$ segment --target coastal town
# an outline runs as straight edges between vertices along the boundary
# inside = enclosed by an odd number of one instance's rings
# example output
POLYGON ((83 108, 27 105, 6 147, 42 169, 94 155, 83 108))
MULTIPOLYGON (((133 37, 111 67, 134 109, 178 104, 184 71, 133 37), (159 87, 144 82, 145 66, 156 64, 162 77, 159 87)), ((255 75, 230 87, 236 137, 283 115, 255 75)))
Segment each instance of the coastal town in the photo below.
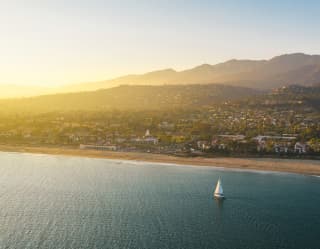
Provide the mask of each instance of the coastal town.
POLYGON ((283 106, 266 105, 255 108, 255 104, 227 103, 196 109, 182 109, 147 111, 98 111, 56 112, 32 115, 26 114, 2 115, 0 126, 0 144, 30 146, 45 146, 49 147, 60 146, 85 149, 131 152, 141 152, 187 156, 284 156, 290 157, 317 156, 320 152, 320 115, 310 107, 295 103, 283 106))

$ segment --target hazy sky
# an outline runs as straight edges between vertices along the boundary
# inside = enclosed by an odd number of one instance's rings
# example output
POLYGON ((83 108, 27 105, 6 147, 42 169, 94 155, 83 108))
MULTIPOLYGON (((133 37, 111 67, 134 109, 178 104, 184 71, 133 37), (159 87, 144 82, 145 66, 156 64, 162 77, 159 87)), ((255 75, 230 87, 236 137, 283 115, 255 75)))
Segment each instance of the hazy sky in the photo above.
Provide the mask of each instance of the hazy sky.
POLYGON ((75 1, 67 0, 27 0, 0 0, 0 83, 41 85, 46 86, 106 79, 129 73, 138 73, 170 67, 179 70, 205 63, 212 64, 234 58, 248 58, 255 59, 268 58, 283 53, 302 52, 320 55, 320 1, 270 0, 261 1, 257 0, 151 0, 79 0, 75 1))

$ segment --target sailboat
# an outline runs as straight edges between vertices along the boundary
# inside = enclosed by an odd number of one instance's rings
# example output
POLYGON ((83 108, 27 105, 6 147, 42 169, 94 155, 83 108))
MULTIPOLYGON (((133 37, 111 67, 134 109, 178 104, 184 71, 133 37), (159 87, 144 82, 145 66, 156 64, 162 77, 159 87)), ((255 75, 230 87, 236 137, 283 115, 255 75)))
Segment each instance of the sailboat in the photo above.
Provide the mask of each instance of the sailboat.
POLYGON ((221 180, 219 177, 219 179, 216 186, 214 193, 214 198, 219 199, 224 199, 225 197, 223 192, 222 183, 221 185, 221 180))

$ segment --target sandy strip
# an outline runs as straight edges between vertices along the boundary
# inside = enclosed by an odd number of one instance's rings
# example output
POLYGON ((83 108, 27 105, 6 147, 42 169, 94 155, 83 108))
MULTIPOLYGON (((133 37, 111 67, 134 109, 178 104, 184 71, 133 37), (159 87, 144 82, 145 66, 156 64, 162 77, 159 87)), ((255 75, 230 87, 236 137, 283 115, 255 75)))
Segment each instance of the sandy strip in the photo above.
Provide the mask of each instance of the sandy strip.
POLYGON ((191 157, 177 157, 165 155, 147 153, 125 152, 111 152, 107 151, 85 150, 67 148, 31 147, 12 146, 0 145, 0 151, 9 152, 13 152, 34 153, 55 155, 76 156, 98 158, 141 161, 163 163, 170 163, 183 165, 204 166, 222 167, 226 168, 235 169, 258 170, 269 171, 285 172, 302 174, 320 176, 320 161, 312 160, 281 159, 271 159, 247 158, 249 159, 241 158, 224 158, 220 157, 216 158, 191 157))

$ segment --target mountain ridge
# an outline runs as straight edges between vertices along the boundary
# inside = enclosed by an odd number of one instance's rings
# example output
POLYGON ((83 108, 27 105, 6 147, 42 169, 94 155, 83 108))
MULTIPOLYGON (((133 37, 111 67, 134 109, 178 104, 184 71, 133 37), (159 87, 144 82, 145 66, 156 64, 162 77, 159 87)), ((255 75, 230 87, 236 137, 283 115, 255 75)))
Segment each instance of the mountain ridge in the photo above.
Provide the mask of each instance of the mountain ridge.
POLYGON ((305 86, 315 86, 320 85, 320 55, 310 55, 302 53, 294 53, 292 54, 285 54, 273 57, 268 60, 254 60, 246 59, 242 60, 234 59, 212 65, 210 64, 202 64, 189 69, 179 71, 169 68, 143 73, 145 74, 132 74, 126 75, 112 79, 93 82, 73 84, 68 85, 57 88, 30 90, 26 89, 23 91, 13 87, 10 91, 8 87, 1 86, 0 98, 5 97, 5 92, 11 92, 8 97, 26 97, 44 94, 74 92, 91 91, 125 85, 181 85, 204 84, 216 84, 229 85, 261 89, 270 89, 294 84, 305 86))
MULTIPOLYGON (((320 77, 316 69, 313 76, 311 71, 305 72, 301 69, 312 66, 320 70, 320 55, 310 55, 302 53, 295 53, 291 54, 285 54, 273 57, 268 60, 243 60, 233 59, 213 65, 209 64, 204 64, 188 69, 180 71, 176 71, 172 68, 149 72, 144 74, 137 74, 124 76, 109 80, 84 84, 77 84, 77 90, 94 90, 111 87, 119 85, 162 85, 171 84, 175 85, 184 84, 219 84, 239 86, 264 89, 269 89, 286 85, 297 84, 307 86, 311 86, 316 84, 320 84, 320 77), (300 76, 298 82, 292 82, 292 77, 290 73, 294 74, 296 70, 300 70, 300 76), (88 89, 81 89, 82 85, 90 88, 88 89)), ((76 85, 72 85, 70 89, 76 90, 76 85)))

